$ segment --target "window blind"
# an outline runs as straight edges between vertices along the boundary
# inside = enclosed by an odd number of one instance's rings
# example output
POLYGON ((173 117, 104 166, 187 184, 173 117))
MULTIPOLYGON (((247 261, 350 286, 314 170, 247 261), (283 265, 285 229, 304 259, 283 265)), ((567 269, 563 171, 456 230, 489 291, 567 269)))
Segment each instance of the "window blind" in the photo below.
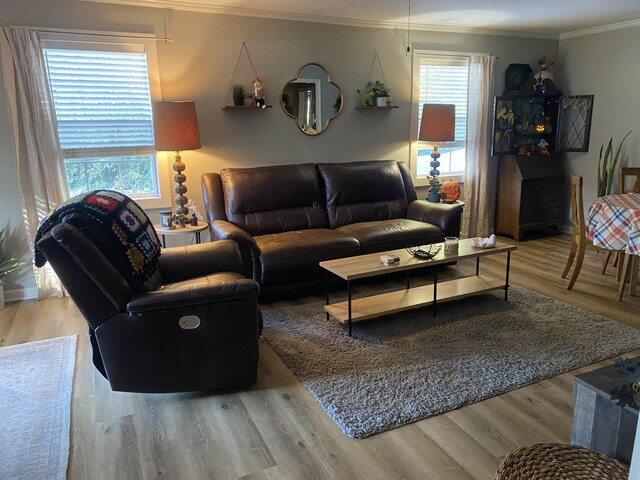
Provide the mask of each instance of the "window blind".
MULTIPOLYGON (((448 144, 450 146, 466 146, 466 138, 467 101, 468 93, 468 66, 467 59, 447 62, 438 59, 422 58, 420 62, 420 78, 419 101, 420 106, 427 103, 455 104, 456 113, 455 130, 455 141, 448 144)), ((418 108, 418 125, 421 123, 422 108, 418 108)))
POLYGON ((154 154, 152 114, 146 53, 57 49, 44 49, 50 84, 56 112, 60 142, 65 158, 105 157, 154 154))

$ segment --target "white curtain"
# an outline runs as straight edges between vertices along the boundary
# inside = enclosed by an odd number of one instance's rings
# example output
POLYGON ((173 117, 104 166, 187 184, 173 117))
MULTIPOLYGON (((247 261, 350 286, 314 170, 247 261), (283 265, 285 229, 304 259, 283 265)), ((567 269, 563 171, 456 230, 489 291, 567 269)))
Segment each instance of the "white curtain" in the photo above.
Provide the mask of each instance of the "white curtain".
POLYGON ((496 168, 490 156, 493 85, 495 57, 491 56, 471 56, 469 70, 469 99, 467 123, 467 153, 464 189, 464 200, 466 204, 463 211, 461 233, 462 237, 488 237, 493 231, 495 209, 496 173, 496 168))
MULTIPOLYGON (((36 30, 18 27, 3 27, 0 36, 0 51, 2 59, 2 67, 7 98, 12 138, 16 157, 23 213, 28 240, 32 248, 40 221, 46 214, 69 196, 57 131, 57 127, 52 98, 47 78, 46 68, 39 34, 36 30)), ((44 268, 34 268, 39 298, 63 294, 63 289, 56 275, 47 263, 44 268)))

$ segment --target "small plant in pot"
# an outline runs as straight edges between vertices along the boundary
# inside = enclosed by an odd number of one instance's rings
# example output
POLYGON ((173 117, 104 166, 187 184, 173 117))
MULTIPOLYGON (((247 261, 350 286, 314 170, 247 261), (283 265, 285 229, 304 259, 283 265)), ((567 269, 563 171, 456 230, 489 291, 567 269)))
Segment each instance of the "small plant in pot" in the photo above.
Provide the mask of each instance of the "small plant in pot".
POLYGON ((235 106, 243 106, 244 102, 245 90, 245 86, 239 83, 236 83, 231 86, 232 95, 235 106))
POLYGON ((4 277, 23 268, 27 264, 18 258, 2 251, 2 246, 6 245, 5 238, 6 240, 6 231, 4 229, 0 229, 0 310, 4 309, 4 277))
POLYGON ((367 86, 368 90, 373 93, 376 99, 376 106, 388 106, 391 104, 390 99, 390 89, 383 83, 377 80, 376 79, 375 83, 369 82, 367 86))
POLYGON ((245 92, 243 102, 244 106, 250 107, 253 106, 253 94, 250 92, 245 92))

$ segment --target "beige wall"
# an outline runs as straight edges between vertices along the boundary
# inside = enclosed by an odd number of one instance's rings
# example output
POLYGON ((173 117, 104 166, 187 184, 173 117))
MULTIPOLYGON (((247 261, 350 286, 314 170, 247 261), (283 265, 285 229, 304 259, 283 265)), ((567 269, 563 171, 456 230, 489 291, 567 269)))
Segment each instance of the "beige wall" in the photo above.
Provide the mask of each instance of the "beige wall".
MULTIPOLYGON (((613 136, 616 146, 628 131, 634 130, 625 142, 618 165, 640 166, 640 96, 638 92, 638 82, 640 78, 640 63, 638 55, 638 45, 640 45, 640 26, 586 36, 565 39, 560 41, 557 68, 562 81, 564 92, 574 94, 595 94, 591 132, 590 151, 585 153, 566 153, 565 160, 566 172, 584 177, 585 209, 589 206, 596 196, 597 169, 600 146, 613 136)), ((614 179, 614 185, 619 185, 614 179)))
MULTIPOLYGON (((165 14, 172 43, 158 42, 158 56, 163 100, 196 100, 203 149, 184 153, 188 191, 187 195, 203 205, 198 179, 202 173, 230 166, 238 167, 306 162, 339 162, 376 159, 409 160, 409 143, 411 123, 411 57, 403 54, 403 32, 391 29, 375 29, 186 12, 60 0, 0 0, 1 24, 11 25, 135 32, 163 34, 165 14), (292 120, 276 105, 281 89, 306 62, 316 62, 325 66, 334 82, 342 88, 345 99, 343 114, 333 121, 326 132, 314 138, 297 132, 292 120), (241 43, 244 36, 256 67, 266 85, 266 95, 275 108, 256 112, 221 110, 241 43), (356 111, 356 89, 363 87, 373 58, 373 48, 377 48, 396 102, 401 108, 390 111, 356 111)), ((558 41, 511 37, 423 32, 412 32, 413 47, 441 51, 488 53, 499 56, 496 68, 496 93, 501 93, 504 83, 504 71, 510 63, 535 63, 541 53, 556 53, 558 41)), ((11 224, 20 225, 20 206, 16 181, 16 171, 7 126, 6 102, 3 94, 0 98, 0 203, 11 224)), ((34 286, 32 277, 26 273, 9 279, 7 289, 34 286)), ((251 74, 246 67, 239 80, 249 85, 251 74)), ((24 244, 24 231, 13 244, 14 249, 24 244)))

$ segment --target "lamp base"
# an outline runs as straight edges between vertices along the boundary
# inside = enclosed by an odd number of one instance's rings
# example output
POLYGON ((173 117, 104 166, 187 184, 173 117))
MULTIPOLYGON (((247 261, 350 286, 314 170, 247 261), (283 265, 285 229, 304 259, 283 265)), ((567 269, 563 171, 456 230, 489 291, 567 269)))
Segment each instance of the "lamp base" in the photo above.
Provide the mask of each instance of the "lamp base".
POLYGON ((175 210, 176 214, 184 216, 188 215, 188 209, 183 206, 189 201, 184 194, 187 190, 187 187, 183 184, 186 180, 186 176, 182 173, 186 167, 184 163, 181 160, 180 152, 176 150, 176 154, 174 160, 173 169, 176 173, 174 176, 174 180, 176 184, 174 191, 177 195, 174 201, 177 206, 175 210))
POLYGON ((439 192, 428 192, 427 201, 434 203, 440 203, 441 201, 441 193, 439 192))

